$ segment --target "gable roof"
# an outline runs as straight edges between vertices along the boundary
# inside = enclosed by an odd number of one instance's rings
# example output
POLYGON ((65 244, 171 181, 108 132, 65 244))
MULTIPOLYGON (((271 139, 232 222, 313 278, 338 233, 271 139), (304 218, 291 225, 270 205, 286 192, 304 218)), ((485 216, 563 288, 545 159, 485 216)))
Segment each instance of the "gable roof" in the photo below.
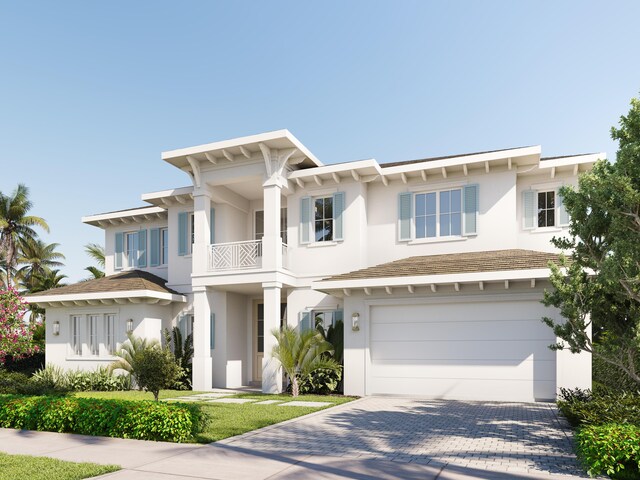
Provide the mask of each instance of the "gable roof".
POLYGON ((162 278, 145 271, 137 270, 131 270, 100 278, 80 282, 70 285, 30 294, 26 297, 54 296, 77 294, 96 294, 131 291, 148 291, 176 295, 183 295, 166 287, 166 281, 162 278))
POLYGON ((359 270, 333 276, 323 279, 322 282, 400 277, 471 273, 505 271, 548 268, 549 261, 559 264, 559 255, 554 253, 542 252, 527 250, 513 249, 511 250, 503 250, 420 256, 415 256, 390 262, 359 270))

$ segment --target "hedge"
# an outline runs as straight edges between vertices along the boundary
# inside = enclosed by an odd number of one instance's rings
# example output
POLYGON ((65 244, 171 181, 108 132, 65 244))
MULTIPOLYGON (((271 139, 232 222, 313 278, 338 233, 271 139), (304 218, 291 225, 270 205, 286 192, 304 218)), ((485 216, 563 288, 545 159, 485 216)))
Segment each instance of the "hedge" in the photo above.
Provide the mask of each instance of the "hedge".
POLYGON ((578 454, 591 476, 606 474, 614 478, 621 478, 635 479, 640 478, 640 427, 628 424, 609 424, 605 425, 590 425, 582 427, 578 432, 576 436, 578 454))
POLYGON ((199 406, 192 404, 172 404, 148 401, 131 401, 57 396, 27 396, 5 395, 0 397, 0 427, 42 431, 62 432, 98 436, 160 441, 181 442, 192 441, 195 435, 203 431, 208 419, 199 406))

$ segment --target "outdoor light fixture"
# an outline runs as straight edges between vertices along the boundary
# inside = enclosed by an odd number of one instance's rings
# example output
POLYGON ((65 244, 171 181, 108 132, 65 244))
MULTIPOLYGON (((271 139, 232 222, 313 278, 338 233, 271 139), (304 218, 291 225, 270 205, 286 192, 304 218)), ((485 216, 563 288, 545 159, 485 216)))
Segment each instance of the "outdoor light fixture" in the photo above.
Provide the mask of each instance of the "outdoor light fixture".
POLYGON ((359 313, 355 312, 352 315, 351 320, 352 318, 352 331, 359 331, 360 329, 359 324, 359 320, 360 316, 359 313))
POLYGON ((128 319, 126 322, 126 329, 127 333, 132 333, 133 331, 133 319, 128 319))
POLYGON ((59 321, 55 321, 53 324, 53 334, 54 336, 58 336, 60 332, 60 325, 59 321))

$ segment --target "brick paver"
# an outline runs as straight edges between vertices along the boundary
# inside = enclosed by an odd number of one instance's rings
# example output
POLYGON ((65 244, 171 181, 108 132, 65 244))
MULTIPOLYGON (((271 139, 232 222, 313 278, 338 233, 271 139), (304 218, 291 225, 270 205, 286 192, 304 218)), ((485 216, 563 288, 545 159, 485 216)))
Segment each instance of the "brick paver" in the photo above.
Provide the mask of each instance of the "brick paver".
POLYGON ((367 458, 441 466, 449 464, 472 468, 525 473, 583 475, 572 452, 572 434, 563 420, 558 418, 555 406, 549 403, 508 403, 432 400, 389 397, 368 397, 360 401, 256 432, 251 432, 222 442, 242 449, 287 455, 320 455, 353 458, 367 458))

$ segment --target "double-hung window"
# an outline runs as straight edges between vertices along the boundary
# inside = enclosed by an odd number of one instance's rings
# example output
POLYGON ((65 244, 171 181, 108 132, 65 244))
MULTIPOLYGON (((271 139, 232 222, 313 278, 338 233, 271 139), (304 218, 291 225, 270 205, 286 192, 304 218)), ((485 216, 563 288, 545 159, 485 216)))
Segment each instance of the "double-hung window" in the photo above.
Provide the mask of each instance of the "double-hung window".
POLYGON ((336 310, 313 310, 300 312, 300 323, 299 327, 301 332, 305 331, 312 328, 317 329, 322 328, 326 334, 331 326, 335 326, 338 321, 343 321, 343 310, 340 309, 336 310))
POLYGON ((71 316, 71 320, 70 331, 71 329, 70 341, 71 351, 72 355, 77 356, 81 355, 82 351, 81 329, 81 325, 82 317, 78 315, 73 315, 75 316, 71 316))
POLYGON ((564 206, 563 199, 558 190, 549 186, 540 187, 542 188, 524 190, 522 198, 523 202, 522 219, 523 217, 523 229, 528 230, 550 228, 557 228, 569 225, 570 221, 569 215, 564 206))
POLYGON ((168 233, 168 228, 161 228, 159 234, 160 252, 159 250, 160 256, 160 265, 168 265, 168 246, 169 242, 168 233))
POLYGON ((131 232, 125 234, 125 253, 126 267, 133 268, 137 266, 137 262, 139 245, 139 241, 138 232, 131 232))
POLYGON ((556 207, 555 196, 555 191, 547 191, 543 192, 538 192, 538 196, 537 200, 538 206, 537 213, 538 211, 538 227, 552 227, 556 225, 555 214, 556 207))
POLYGON ((415 238, 428 238, 452 236, 460 236, 462 233, 462 189, 453 189, 436 192, 421 193, 415 195, 415 238))
POLYGON ((302 197, 300 200, 300 243, 305 244, 326 242, 330 244, 343 241, 345 236, 345 225, 343 217, 346 211, 345 192, 336 192, 329 195, 319 195, 315 197, 302 197))
POLYGON ((89 339, 89 349, 90 355, 95 356, 99 354, 98 324, 99 316, 97 315, 88 315, 89 339))
POLYGON ((115 332, 116 323, 114 314, 106 314, 105 317, 105 350, 108 355, 113 355, 116 349, 115 332))
POLYGON ((315 236, 314 237, 316 242, 332 241, 334 238, 334 223, 333 200, 332 196, 314 198, 314 232, 315 236))

